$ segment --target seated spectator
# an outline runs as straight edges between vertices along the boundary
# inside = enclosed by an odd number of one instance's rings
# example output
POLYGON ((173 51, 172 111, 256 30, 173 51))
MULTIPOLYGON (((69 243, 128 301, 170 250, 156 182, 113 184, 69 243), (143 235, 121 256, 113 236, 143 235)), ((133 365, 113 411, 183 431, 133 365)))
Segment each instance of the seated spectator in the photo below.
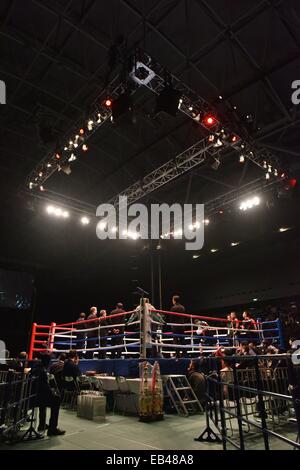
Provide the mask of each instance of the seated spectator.
POLYGON ((57 361, 53 362, 50 368, 49 372, 54 375, 58 389, 60 390, 62 389, 63 375, 63 371, 66 358, 66 354, 65 353, 61 353, 57 361))
POLYGON ((51 411, 48 429, 48 436, 56 436, 65 434, 65 431, 60 430, 57 426, 58 424, 58 420, 60 404, 60 397, 54 393, 49 384, 47 371, 50 363, 50 354, 45 353, 40 356, 40 360, 31 372, 33 376, 37 377, 37 394, 36 401, 39 408, 39 422, 38 431, 43 432, 47 428, 46 423, 46 408, 50 407, 51 411))
POLYGON ((72 377, 75 382, 80 375, 81 377, 81 372, 79 366, 78 367, 79 359, 76 350, 70 350, 69 354, 68 352, 68 357, 64 364, 63 371, 63 376, 66 377, 72 377))

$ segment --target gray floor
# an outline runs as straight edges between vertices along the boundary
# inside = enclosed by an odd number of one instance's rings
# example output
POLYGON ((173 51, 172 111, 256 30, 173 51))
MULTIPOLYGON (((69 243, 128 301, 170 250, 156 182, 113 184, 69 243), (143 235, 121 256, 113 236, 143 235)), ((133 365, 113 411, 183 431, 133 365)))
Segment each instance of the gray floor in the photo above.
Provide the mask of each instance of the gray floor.
MULTIPOLYGON (((15 444, 12 449, 19 450, 106 450, 147 450, 151 451, 162 450, 222 450, 222 444, 194 442, 194 439, 205 429, 205 415, 196 415, 186 418, 173 415, 166 415, 164 421, 149 423, 142 423, 135 417, 109 414, 104 422, 96 422, 78 418, 74 411, 61 410, 59 426, 66 431, 66 435, 59 437, 45 437, 41 440, 15 444)), ((247 434, 246 449, 264 449, 261 436, 251 432, 247 434)), ((271 442, 271 449, 289 449, 289 447, 276 439, 271 442)), ((282 430, 286 436, 295 439, 294 429, 282 430)), ((11 446, 0 444, 0 449, 11 448, 11 446)))

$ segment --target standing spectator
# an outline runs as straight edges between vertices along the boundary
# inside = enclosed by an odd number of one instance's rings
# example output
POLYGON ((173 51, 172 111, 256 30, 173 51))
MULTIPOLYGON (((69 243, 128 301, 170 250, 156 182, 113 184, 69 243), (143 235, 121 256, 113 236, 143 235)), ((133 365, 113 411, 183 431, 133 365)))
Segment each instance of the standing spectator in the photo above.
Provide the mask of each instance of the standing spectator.
MULTIPOLYGON (((176 346, 185 344, 185 340, 184 336, 185 328, 183 324, 186 322, 186 317, 179 315, 170 315, 171 323, 177 323, 180 325, 172 326, 173 342, 176 346)), ((172 297, 172 303, 171 312, 178 313, 185 313, 185 308, 180 302, 180 298, 177 294, 172 297)), ((176 356, 177 358, 181 357, 185 357, 186 353, 184 348, 180 349, 179 347, 176 347, 176 356)))
MULTIPOLYGON (((86 332, 85 331, 81 331, 77 333, 76 350, 84 349, 85 347, 86 336, 86 332)), ((84 321, 86 318, 86 314, 83 312, 81 312, 76 322, 81 322, 76 325, 76 326, 78 330, 85 330, 86 328, 86 324, 84 321)), ((82 353, 80 350, 78 353, 79 357, 82 357, 82 353)))
POLYGON ((94 353, 93 349, 95 349, 98 342, 98 333, 97 329, 93 329, 99 326, 99 320, 97 316, 97 307, 91 307, 90 310, 90 314, 87 319, 88 320, 95 320, 93 321, 89 321, 86 323, 87 335, 87 349, 91 349, 86 353, 86 357, 90 359, 93 359, 94 353), (92 329, 94 330, 88 331, 91 329, 92 329))
POLYGON ((99 358, 101 359, 105 359, 106 357, 106 350, 103 351, 102 348, 106 348, 107 346, 107 337, 109 333, 109 323, 106 310, 102 309, 99 314, 100 326, 100 345, 99 358))
POLYGON ((47 371, 50 363, 50 355, 46 353, 40 355, 40 361, 33 370, 32 374, 37 377, 37 395, 36 400, 39 407, 39 422, 38 431, 41 432, 45 431, 46 427, 46 408, 50 406, 51 412, 48 430, 48 436, 56 436, 65 434, 65 431, 61 430, 57 427, 59 414, 60 402, 60 398, 51 388, 49 384, 47 371))
MULTIPOLYGON (((124 325, 120 326, 120 324, 125 324, 125 316, 119 314, 125 313, 122 302, 118 302, 115 309, 111 311, 110 315, 108 319, 112 327, 111 332, 112 337, 111 342, 112 346, 120 346, 123 342, 124 329, 124 325), (114 315, 118 315, 117 317, 113 317, 114 315)), ((111 358, 121 358, 121 347, 117 347, 119 348, 112 349, 111 358)))

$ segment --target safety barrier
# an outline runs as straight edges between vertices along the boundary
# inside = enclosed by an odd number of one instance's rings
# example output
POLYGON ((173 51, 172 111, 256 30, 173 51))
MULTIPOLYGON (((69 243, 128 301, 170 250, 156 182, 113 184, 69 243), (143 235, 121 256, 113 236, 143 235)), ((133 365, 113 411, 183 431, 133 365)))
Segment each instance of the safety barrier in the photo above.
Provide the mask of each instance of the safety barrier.
POLYGON ((0 381, 0 439, 5 442, 15 442, 19 440, 30 440, 42 437, 34 430, 34 415, 36 391, 36 378, 31 376, 26 376, 22 373, 10 371, 6 372, 1 372, 0 381), (25 433, 20 436, 21 427, 25 425, 29 426, 25 433))
MULTIPOLYGON (((278 448, 278 441, 283 446, 300 449, 299 435, 300 431, 300 368, 293 364, 289 354, 282 355, 248 356, 236 356, 209 358, 203 360, 203 367, 211 371, 206 378, 206 395, 207 399, 206 412, 206 428, 196 440, 222 443, 225 451, 229 446, 241 450, 250 449, 254 438, 262 437, 264 449, 278 448)), ((256 445, 259 440, 255 439, 256 445)))

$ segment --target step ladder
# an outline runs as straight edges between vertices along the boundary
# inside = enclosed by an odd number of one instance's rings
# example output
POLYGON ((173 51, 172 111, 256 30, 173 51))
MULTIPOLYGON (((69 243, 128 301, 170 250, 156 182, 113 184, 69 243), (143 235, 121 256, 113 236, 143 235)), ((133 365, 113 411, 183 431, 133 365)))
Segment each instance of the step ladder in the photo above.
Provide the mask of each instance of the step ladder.
POLYGON ((163 379, 166 392, 166 395, 170 400, 172 404, 177 411, 178 415, 187 417, 193 414, 199 413, 203 413, 203 409, 201 405, 189 383, 185 375, 164 375, 163 379))

